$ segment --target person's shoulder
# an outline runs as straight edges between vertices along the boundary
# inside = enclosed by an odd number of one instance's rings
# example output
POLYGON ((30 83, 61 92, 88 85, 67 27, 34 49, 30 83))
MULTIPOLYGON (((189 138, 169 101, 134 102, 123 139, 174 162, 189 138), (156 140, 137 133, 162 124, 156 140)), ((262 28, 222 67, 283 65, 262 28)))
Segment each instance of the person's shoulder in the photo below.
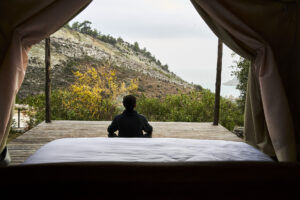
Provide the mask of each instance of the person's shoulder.
POLYGON ((146 120, 147 120, 145 116, 141 114, 137 113, 137 114, 141 119, 146 120))
POLYGON ((122 117, 122 114, 117 114, 119 115, 114 116, 113 120, 114 118, 114 120, 118 119, 122 117))

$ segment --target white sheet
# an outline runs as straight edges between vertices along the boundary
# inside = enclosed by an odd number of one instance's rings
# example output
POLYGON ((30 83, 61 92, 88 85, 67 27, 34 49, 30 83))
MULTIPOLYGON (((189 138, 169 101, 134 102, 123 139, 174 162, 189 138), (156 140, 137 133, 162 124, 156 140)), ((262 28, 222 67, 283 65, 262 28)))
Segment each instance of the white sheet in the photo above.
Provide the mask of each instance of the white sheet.
POLYGON ((238 142, 215 140, 180 139, 173 138, 67 138, 63 139, 58 139, 47 144, 42 147, 25 161, 24 164, 48 163, 69 162, 117 161, 126 162, 181 162, 204 161, 273 161, 268 156, 249 145, 242 142, 238 142))

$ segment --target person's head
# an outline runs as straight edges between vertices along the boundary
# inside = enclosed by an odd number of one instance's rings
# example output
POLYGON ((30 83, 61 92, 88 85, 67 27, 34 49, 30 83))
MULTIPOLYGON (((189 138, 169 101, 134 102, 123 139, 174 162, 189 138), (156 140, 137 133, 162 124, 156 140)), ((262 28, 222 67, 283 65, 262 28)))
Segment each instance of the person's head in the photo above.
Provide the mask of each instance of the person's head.
POLYGON ((136 98, 132 95, 128 95, 124 97, 123 100, 123 104, 126 110, 128 111, 132 111, 136 105, 136 98))

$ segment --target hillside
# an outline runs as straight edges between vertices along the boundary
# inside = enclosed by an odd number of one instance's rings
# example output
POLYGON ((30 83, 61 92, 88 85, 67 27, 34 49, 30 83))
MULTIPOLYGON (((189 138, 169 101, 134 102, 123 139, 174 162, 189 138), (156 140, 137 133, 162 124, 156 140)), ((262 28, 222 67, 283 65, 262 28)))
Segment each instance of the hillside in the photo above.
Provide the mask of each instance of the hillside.
MULTIPOLYGON (((62 28, 51 36, 51 67, 52 90, 57 89, 62 89, 68 87, 74 80, 73 71, 84 70, 85 65, 100 67, 103 62, 108 60, 113 63, 119 80, 127 82, 131 79, 135 78, 139 78, 139 87, 138 92, 150 97, 159 97, 168 94, 175 94, 181 91, 187 92, 195 89, 195 86, 186 82, 176 75, 155 62, 143 54, 134 50, 129 43, 122 41, 112 45, 94 38, 88 35, 66 28, 62 28)), ((44 41, 33 46, 29 54, 29 60, 24 82, 18 94, 18 98, 23 98, 29 95, 35 95, 44 92, 45 73, 44 56, 44 41)))

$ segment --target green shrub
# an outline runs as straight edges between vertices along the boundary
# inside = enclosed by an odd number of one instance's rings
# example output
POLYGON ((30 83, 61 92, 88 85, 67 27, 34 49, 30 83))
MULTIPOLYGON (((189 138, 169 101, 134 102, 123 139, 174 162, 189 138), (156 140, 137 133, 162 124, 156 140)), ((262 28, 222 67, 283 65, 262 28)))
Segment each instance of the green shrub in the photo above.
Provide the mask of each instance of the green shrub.
MULTIPOLYGON (((27 104, 33 108, 29 110, 28 114, 30 118, 29 124, 30 128, 34 127, 34 126, 43 121, 44 121, 45 117, 45 94, 44 93, 37 95, 33 96, 29 96, 26 98, 22 100, 20 100, 22 104, 27 104)), ((53 90, 51 94, 51 118, 54 120, 69 120, 74 119, 73 114, 72 116, 72 111, 67 109, 63 106, 63 99, 66 98, 67 93, 60 90, 53 90)))
MULTIPOLYGON (((187 122, 213 122, 214 102, 214 94, 208 90, 201 90, 203 91, 192 92, 188 94, 184 94, 170 95, 163 98, 148 98, 143 95, 137 99, 137 111, 147 117, 151 121, 164 121, 187 122)), ((58 90, 51 93, 51 118, 54 120, 111 120, 107 119, 91 118, 89 112, 82 110, 78 116, 78 111, 74 109, 69 109, 64 106, 64 100, 70 98, 70 92, 58 90)), ((232 131, 235 126, 243 126, 243 115, 236 102, 232 102, 228 99, 221 97, 220 106, 220 124, 229 130, 232 131)), ((31 112, 31 127, 44 120, 45 112, 44 94, 28 97, 20 102, 34 107, 34 111, 31 112)), ((107 116, 116 115, 121 110, 116 110, 116 113, 106 113, 107 116)))
MULTIPOLYGON (((141 113, 145 115, 149 120, 154 121, 170 121, 193 122, 213 122, 214 100, 214 94, 208 90, 204 90, 200 92, 193 92, 186 94, 170 95, 166 97, 161 99, 157 98, 147 98, 143 96, 138 99, 137 106, 137 110, 141 113)), ((220 107, 220 123, 229 130, 233 130, 234 126, 239 126, 243 125, 243 115, 240 111, 237 104, 225 98, 221 98, 220 107)))

